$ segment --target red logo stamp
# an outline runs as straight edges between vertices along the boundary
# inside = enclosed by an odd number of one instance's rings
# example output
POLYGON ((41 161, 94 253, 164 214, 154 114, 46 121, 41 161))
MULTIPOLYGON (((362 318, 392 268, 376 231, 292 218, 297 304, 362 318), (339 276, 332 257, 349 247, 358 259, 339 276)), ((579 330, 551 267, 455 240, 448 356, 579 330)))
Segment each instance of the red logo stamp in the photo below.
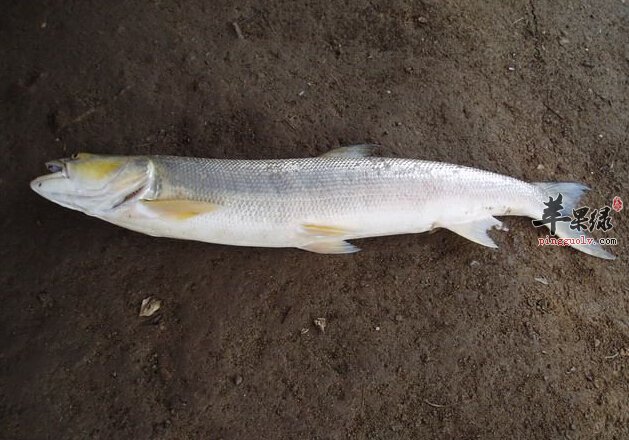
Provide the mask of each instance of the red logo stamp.
POLYGON ((619 196, 615 196, 612 203, 612 207, 614 211, 619 212, 623 209, 623 203, 620 197, 619 196))

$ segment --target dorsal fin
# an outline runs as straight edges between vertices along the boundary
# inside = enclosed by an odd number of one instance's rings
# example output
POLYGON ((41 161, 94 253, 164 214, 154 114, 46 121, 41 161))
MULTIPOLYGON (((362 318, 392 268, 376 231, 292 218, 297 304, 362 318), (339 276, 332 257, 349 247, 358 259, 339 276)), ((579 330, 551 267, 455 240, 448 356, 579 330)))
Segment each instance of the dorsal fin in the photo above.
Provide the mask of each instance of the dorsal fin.
POLYGON ((374 152, 378 146, 377 144, 358 144, 356 145, 346 146, 333 149, 319 156, 319 157, 324 158, 359 158, 371 156, 374 152))

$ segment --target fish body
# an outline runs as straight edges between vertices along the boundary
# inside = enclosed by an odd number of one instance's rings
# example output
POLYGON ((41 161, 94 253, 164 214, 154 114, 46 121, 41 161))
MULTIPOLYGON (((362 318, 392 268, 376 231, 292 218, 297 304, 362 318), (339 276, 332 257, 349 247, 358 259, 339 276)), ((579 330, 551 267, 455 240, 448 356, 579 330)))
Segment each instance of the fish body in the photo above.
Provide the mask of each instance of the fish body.
MULTIPOLYGON (((347 240, 387 235, 418 233, 444 227, 484 246, 497 247, 486 231, 502 226, 495 216, 514 215, 540 218, 549 196, 563 195, 564 208, 571 210, 586 187, 575 183, 530 183, 491 172, 451 164, 399 158, 373 157, 365 145, 337 149, 316 158, 261 160, 206 159, 165 156, 143 156, 131 157, 86 155, 54 162, 54 173, 34 180, 31 187, 45 197, 60 204, 132 230, 151 235, 231 245, 267 247, 294 247, 321 253, 349 253, 359 250, 347 240), (87 190, 81 185, 83 167, 104 181, 87 190)), ((599 245, 575 245, 577 249, 602 258, 614 258, 599 245)), ((557 225, 559 236, 577 236, 563 222, 557 225)))

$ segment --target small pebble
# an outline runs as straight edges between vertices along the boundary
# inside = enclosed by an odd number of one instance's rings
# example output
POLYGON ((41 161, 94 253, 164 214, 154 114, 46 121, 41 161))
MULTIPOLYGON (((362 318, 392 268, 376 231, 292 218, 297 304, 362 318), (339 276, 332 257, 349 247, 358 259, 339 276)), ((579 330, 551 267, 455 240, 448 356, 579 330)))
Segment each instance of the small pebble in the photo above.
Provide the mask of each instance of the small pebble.
POLYGON ((537 166, 537 170, 541 170, 545 169, 545 166, 542 164, 540 164, 537 166))
POLYGON ((594 342, 594 347, 597 348, 601 345, 601 341, 599 339, 595 339, 594 342))
POLYGON ((143 299, 141 305, 139 313, 139 317, 149 317, 156 313, 156 312, 160 310, 161 306, 161 301, 153 297, 148 297, 143 299))
POLYGON ((398 323, 399 322, 403 321, 403 316, 401 314, 397 314, 395 317, 395 319, 398 323))
POLYGON ((534 280, 544 285, 548 285, 549 283, 547 279, 543 277, 535 277, 534 280))
POLYGON ((239 386, 238 385, 242 384, 243 380, 243 377, 239 375, 237 375, 236 377, 235 375, 234 381, 235 385, 239 386))
POLYGON ((326 325, 327 322, 325 318, 315 318, 313 324, 323 333, 325 333, 325 329, 326 325))

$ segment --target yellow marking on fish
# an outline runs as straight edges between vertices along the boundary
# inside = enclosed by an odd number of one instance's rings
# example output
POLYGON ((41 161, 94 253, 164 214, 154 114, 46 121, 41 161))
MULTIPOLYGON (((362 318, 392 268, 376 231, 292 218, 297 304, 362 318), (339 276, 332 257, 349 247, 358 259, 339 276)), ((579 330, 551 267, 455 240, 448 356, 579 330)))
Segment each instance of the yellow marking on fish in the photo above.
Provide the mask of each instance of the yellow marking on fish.
POLYGON ((151 211, 156 214, 163 217, 176 220, 185 220, 194 217, 198 215, 213 212, 220 206, 209 202, 194 201, 192 200, 144 200, 140 202, 151 211))
POLYGON ((79 162, 74 165, 75 170, 84 178, 97 179, 95 180, 103 179, 119 169, 124 163, 124 161, 120 159, 103 159, 91 160, 88 158, 80 157, 80 160, 87 160, 84 162, 79 162))
POLYGON ((317 236, 335 237, 349 235, 349 231, 343 228, 331 226, 314 224, 303 224, 302 226, 305 231, 309 234, 317 236))

